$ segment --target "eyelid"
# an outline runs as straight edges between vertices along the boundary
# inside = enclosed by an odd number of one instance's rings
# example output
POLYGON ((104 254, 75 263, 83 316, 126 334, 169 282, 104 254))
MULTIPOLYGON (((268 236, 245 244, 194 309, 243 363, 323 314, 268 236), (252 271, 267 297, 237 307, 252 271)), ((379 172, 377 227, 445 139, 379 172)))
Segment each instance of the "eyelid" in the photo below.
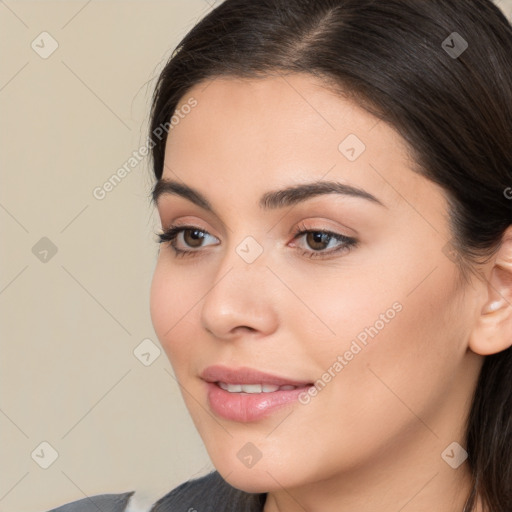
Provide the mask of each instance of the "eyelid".
MULTIPOLYGON (((168 241, 165 239, 171 238, 175 239, 178 235, 188 230, 193 231, 198 231, 208 236, 218 239, 207 230, 195 225, 189 224, 185 224, 175 223, 177 224, 172 224, 168 227, 163 229, 163 233, 157 234, 161 241, 168 241)), ((198 252, 199 249, 194 249, 190 252, 198 252)))
POLYGON ((309 233, 321 233, 327 235, 331 240, 335 240, 342 244, 339 248, 326 251, 306 251, 325 256, 336 253, 343 250, 344 248, 349 249, 359 245, 359 239, 351 236, 346 235, 337 231, 334 231, 328 228, 324 228, 308 227, 303 221, 294 229, 293 234, 294 236, 292 241, 294 241, 301 238, 309 233))
POLYGON ((321 215, 315 216, 314 215, 303 219, 298 223, 293 224, 288 234, 292 234, 297 231, 297 226, 301 226, 302 230, 330 232, 334 234, 341 235, 347 238, 356 238, 360 235, 356 230, 348 226, 330 219, 321 215))

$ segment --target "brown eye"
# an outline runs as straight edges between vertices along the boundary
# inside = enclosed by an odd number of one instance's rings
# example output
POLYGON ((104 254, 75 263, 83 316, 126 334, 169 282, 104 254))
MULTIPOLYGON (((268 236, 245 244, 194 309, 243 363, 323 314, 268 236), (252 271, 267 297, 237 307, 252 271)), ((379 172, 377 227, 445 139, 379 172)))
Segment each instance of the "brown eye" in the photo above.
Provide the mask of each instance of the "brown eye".
MULTIPOLYGON (((206 231, 202 229, 192 226, 176 226, 171 226, 162 233, 158 235, 158 243, 168 243, 177 256, 193 256, 198 255, 203 251, 199 250, 203 247, 202 242, 209 237, 215 238, 206 231)), ((205 244, 209 246, 213 244, 205 244)))
POLYGON ((329 257, 338 253, 347 253, 358 245, 358 240, 341 234, 325 230, 308 229, 305 225, 300 225, 294 234, 294 240, 298 240, 303 239, 302 245, 303 255, 312 258, 316 258, 329 257))
POLYGON ((329 242, 333 237, 326 233, 321 232, 309 231, 306 236, 306 240, 309 247, 314 250, 323 250, 328 246, 329 242))
POLYGON ((195 248, 201 247, 202 240, 205 238, 203 231, 196 229, 183 229, 183 238, 187 246, 195 248))

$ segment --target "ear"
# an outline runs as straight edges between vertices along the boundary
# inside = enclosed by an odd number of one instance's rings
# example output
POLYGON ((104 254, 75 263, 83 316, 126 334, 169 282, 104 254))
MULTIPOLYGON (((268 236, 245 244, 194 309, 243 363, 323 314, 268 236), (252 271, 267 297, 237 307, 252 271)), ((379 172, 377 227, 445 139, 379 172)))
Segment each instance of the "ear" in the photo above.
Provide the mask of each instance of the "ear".
POLYGON ((503 234, 501 247, 488 265, 483 273, 486 279, 482 288, 482 294, 483 306, 477 318, 469 339, 469 348, 474 352, 481 355, 488 355, 498 353, 512 346, 512 224, 503 234))

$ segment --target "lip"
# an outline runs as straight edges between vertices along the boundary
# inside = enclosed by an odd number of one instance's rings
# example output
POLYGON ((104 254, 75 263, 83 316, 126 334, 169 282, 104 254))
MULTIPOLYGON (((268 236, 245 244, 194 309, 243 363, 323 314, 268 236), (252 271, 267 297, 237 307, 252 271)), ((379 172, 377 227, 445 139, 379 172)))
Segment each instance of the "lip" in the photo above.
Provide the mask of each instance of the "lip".
POLYGON ((312 382, 301 380, 290 379, 257 370, 249 367, 231 368, 220 365, 214 365, 206 368, 199 376, 204 380, 212 383, 219 382, 223 382, 231 384, 270 384, 279 386, 292 385, 298 387, 303 387, 312 384, 312 382))
POLYGON ((208 405, 215 414, 228 420, 245 423, 264 419, 283 407, 297 402, 300 394, 305 392, 312 383, 307 381, 292 379, 271 374, 247 367, 233 368, 218 365, 207 367, 199 376, 205 381, 208 405), (219 387, 218 382, 233 384, 270 384, 280 386, 297 386, 292 390, 281 390, 265 393, 232 393, 219 387))

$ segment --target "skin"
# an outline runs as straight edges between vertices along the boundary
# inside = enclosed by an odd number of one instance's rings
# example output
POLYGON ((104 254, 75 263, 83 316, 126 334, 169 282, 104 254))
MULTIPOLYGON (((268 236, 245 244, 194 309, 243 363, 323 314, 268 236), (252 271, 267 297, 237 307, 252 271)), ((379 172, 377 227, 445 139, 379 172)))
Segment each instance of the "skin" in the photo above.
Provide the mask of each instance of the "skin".
MULTIPOLYGON (((509 238, 491 262, 480 267, 480 278, 461 285, 457 267, 442 249, 451 238, 444 189, 413 172, 405 143, 398 133, 350 101, 327 90, 317 79, 305 73, 256 80, 220 78, 194 86, 179 104, 194 96, 199 104, 172 129, 166 147, 164 178, 178 180, 200 191, 209 200, 219 217, 171 193, 158 198, 158 212, 163 228, 177 221, 208 232, 202 246, 180 235, 176 241, 178 248, 201 251, 191 257, 178 258, 168 243, 161 245, 151 289, 151 315, 154 327, 182 389, 184 400, 215 467, 230 484, 248 492, 268 492, 264 512, 335 512, 461 511, 471 488, 468 461, 454 470, 440 456, 453 441, 464 446, 464 421, 485 355, 506 349, 511 338, 510 304, 505 300, 494 313, 485 310, 494 301, 509 297, 512 251, 509 238), (257 422, 239 423, 216 416, 209 408, 200 372, 209 365, 246 366, 290 378, 312 381, 321 378, 364 328, 373 325, 396 301, 403 307, 306 406, 296 402, 257 422), (285 209, 261 211, 257 202, 264 192, 315 180, 335 180, 360 187, 377 197, 386 207, 362 199, 334 194, 319 196, 285 209), (293 229, 303 224, 310 230, 328 230, 358 239, 358 246, 314 260, 302 254, 318 248, 304 235, 293 241, 293 229), (351 133, 363 141, 367 149, 352 163, 339 151, 338 145, 351 133), (264 252, 250 265, 234 249, 250 234, 261 246, 264 252), (250 441, 261 451, 261 459, 249 469, 238 459, 237 452, 250 441)), ((333 240, 320 250, 326 253, 342 244, 333 240)))

